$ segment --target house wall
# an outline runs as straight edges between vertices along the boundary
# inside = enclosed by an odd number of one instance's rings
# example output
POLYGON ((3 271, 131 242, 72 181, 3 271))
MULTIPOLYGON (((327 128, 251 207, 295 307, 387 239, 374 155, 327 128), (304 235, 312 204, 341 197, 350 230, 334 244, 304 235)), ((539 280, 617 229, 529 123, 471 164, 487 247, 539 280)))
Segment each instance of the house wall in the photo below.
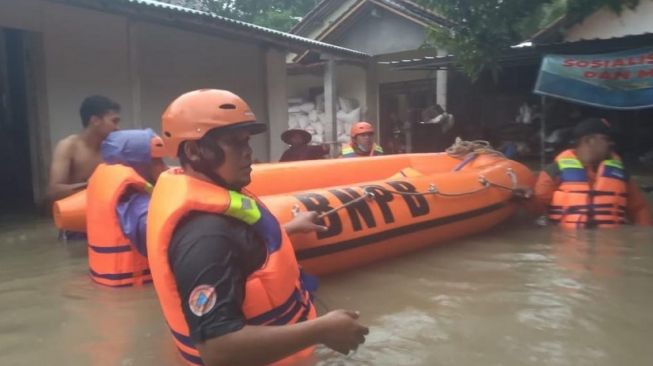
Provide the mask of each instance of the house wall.
POLYGON ((626 9, 619 15, 606 8, 601 9, 567 31, 565 38, 566 41, 575 41, 583 39, 593 39, 598 38, 602 39, 647 33, 653 32, 653 0, 640 0, 640 5, 634 10, 626 9))
MULTIPOLYGON (((141 115, 143 126, 159 130, 161 114, 169 103, 182 93, 196 89, 211 88, 230 90, 245 99, 259 119, 267 121, 266 85, 265 76, 265 56, 261 48, 240 42, 236 42, 215 37, 148 23, 136 23, 137 48, 139 53, 137 74, 140 79, 141 88, 141 115)), ((252 137, 254 157, 262 161, 268 160, 268 140, 266 134, 252 137)))
MULTIPOLYGON (((45 131, 45 136, 31 139, 39 144, 31 150, 42 157, 41 175, 46 177, 52 149, 58 140, 82 129, 78 110, 82 99, 91 94, 103 94, 119 102, 122 108, 121 128, 150 127, 159 132, 160 117, 166 105, 183 92, 203 88, 220 88, 230 90, 240 95, 248 102, 259 119, 274 125, 276 130, 287 126, 287 110, 284 103, 282 108, 286 112, 270 111, 274 104, 268 102, 268 96, 285 90, 285 67, 283 50, 275 57, 268 57, 266 48, 258 43, 238 41, 186 31, 153 23, 147 23, 123 16, 38 0, 0 1, 0 27, 13 28, 32 32, 41 52, 34 52, 34 64, 43 64, 39 80, 38 109, 36 127, 30 130, 45 131), (268 78, 268 73, 277 73, 277 77, 268 78)), ((270 136, 266 133, 252 138, 255 159, 262 161, 270 160, 270 136)))
POLYGON ((423 45, 426 37, 426 32, 424 27, 404 18, 379 7, 375 7, 365 10, 368 13, 356 20, 355 24, 346 30, 342 36, 336 39, 328 41, 340 46, 361 51, 373 55, 384 54, 403 51, 414 50, 423 45))
POLYGON ((42 27, 42 1, 38 0, 4 1, 0 1, 0 26, 5 27, 33 31, 40 31, 42 27))
POLYGON ((266 69, 267 83, 266 87, 268 96, 267 101, 268 114, 270 119, 269 128, 270 161, 277 161, 281 156, 286 146, 280 139, 281 134, 287 129, 288 113, 287 102, 288 98, 286 65, 285 61, 286 53, 280 50, 274 49, 269 49, 266 53, 266 69))
POLYGON ((86 10, 54 3, 42 2, 42 33, 45 47, 46 89, 48 104, 48 117, 52 146, 62 138, 81 129, 81 123, 78 110, 81 102, 88 95, 99 94, 108 96, 121 104, 123 117, 122 128, 134 128, 135 124, 132 118, 132 100, 130 92, 127 39, 127 22, 126 18, 99 12, 86 10))
MULTIPOLYGON (((23 2, 2 3, 0 10, 0 26, 4 26, 35 31, 42 34, 45 54, 46 87, 50 138, 53 143, 81 128, 78 109, 83 98, 91 94, 101 94, 111 97, 121 104, 123 117, 122 128, 151 127, 158 131, 161 113, 169 102, 183 92, 201 88, 221 88, 231 90, 246 99, 256 114, 267 120, 265 77, 266 62, 264 52, 259 46, 181 30, 155 24, 128 21, 126 17, 52 3, 27 0, 23 2), (139 53, 135 61, 130 52, 135 49, 139 53)), ((268 144, 266 135, 254 139, 255 156, 263 161, 268 159, 268 144)))

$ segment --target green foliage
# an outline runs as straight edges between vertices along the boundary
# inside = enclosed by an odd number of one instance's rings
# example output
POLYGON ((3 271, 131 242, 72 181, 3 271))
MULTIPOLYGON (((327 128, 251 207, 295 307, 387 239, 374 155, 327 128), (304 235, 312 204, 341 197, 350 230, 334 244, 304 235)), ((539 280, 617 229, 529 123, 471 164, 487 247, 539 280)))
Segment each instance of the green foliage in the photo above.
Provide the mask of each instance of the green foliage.
POLYGON ((581 19, 602 6, 607 6, 615 12, 620 12, 624 7, 635 8, 640 0, 421 0, 420 3, 435 10, 452 21, 454 25, 449 29, 441 28, 433 28, 430 32, 430 43, 444 49, 455 55, 458 66, 474 81, 482 70, 499 71, 499 58, 503 50, 522 41, 565 14, 573 19, 581 19))

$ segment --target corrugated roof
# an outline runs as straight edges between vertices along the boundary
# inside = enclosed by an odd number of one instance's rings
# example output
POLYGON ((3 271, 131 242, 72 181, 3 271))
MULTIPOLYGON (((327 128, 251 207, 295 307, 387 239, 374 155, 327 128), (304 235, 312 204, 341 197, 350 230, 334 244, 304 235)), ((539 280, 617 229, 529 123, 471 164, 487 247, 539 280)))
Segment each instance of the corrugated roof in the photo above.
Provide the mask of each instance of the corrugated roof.
POLYGON ((314 18, 318 15, 330 11, 330 9, 340 7, 344 2, 344 0, 322 0, 317 4, 307 13, 301 18, 301 20, 292 27, 289 32, 293 34, 305 34, 309 31, 305 31, 305 29, 311 26, 313 22, 317 22, 319 20, 314 18))
MULTIPOLYGON (((611 39, 598 39, 542 44, 534 44, 530 46, 525 46, 505 49, 502 56, 499 58, 499 62, 504 65, 515 65, 533 63, 539 62, 542 56, 546 54, 581 54, 604 53, 614 52, 647 46, 653 43, 653 33, 646 33, 644 34, 610 38, 611 39)), ((410 59, 404 59, 388 61, 380 61, 379 64, 389 65, 396 70, 433 70, 449 68, 455 61, 455 55, 438 56, 434 55, 420 58, 410 59)))
MULTIPOLYGON (((408 0, 360 0, 349 2, 342 0, 322 0, 290 31, 298 34, 307 35, 322 26, 325 28, 314 38, 323 41, 335 40, 341 32, 347 32, 348 27, 357 22, 360 17, 366 14, 368 9, 378 7, 388 12, 406 19, 426 28, 436 26, 449 27, 452 23, 437 13, 408 0), (334 19, 330 19, 338 9, 348 4, 346 9, 334 19)), ((292 60, 297 63, 316 62, 316 55, 309 52, 303 52, 292 60)))
POLYGON ((407 15, 412 16, 432 25, 451 26, 452 22, 447 19, 443 16, 433 11, 408 0, 376 0, 379 2, 387 5, 407 15))
MULTIPOLYGON (((362 2, 383 5, 393 9, 411 19, 429 25, 449 26, 453 23, 434 11, 428 9, 408 0, 361 0, 354 4, 354 7, 362 2)), ((305 35, 311 31, 311 25, 314 23, 321 23, 328 14, 346 3, 342 0, 322 0, 301 19, 290 31, 292 33, 305 35)), ((347 16, 353 15, 346 12, 347 16)))
POLYGON ((236 33, 245 34, 250 37, 266 42, 278 45, 282 45, 294 50, 299 48, 308 49, 331 54, 356 58, 368 58, 372 56, 362 52, 313 40, 299 36, 236 20, 224 17, 217 14, 152 0, 51 0, 52 1, 104 10, 111 10, 124 12, 130 8, 134 10, 143 9, 151 10, 167 16, 174 16, 174 20, 201 21, 211 21, 200 25, 207 28, 218 27, 231 30, 236 33))

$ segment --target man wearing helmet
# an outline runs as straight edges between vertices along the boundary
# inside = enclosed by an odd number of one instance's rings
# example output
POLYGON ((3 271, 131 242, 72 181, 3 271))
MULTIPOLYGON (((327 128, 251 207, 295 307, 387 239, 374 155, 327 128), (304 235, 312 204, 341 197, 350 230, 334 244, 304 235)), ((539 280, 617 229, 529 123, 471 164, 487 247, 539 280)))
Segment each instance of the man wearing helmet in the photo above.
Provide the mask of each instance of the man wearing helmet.
POLYGON ((383 149, 374 142, 374 128, 370 123, 361 121, 352 125, 351 132, 351 143, 343 145, 341 152, 341 157, 347 158, 356 157, 376 156, 383 155, 383 149))
POLYGON ((345 354, 359 346, 369 330, 357 322, 358 312, 337 310, 318 318, 310 296, 304 286, 288 234, 324 229, 313 222, 318 216, 313 212, 300 215, 283 227, 261 202, 242 188, 250 183, 252 150, 249 144, 250 136, 266 131, 266 125, 258 122, 247 104, 235 94, 222 90, 198 90, 181 95, 170 104, 162 118, 162 132, 168 155, 179 156, 182 168, 164 173, 153 191, 147 230, 148 255, 154 283, 167 323, 171 329, 176 346, 186 362, 192 365, 244 365, 290 364, 312 357, 313 346, 320 343, 345 354))
POLYGON ((87 227, 90 277, 94 282, 107 286, 120 287, 139 285, 151 281, 147 259, 145 229, 151 190, 158 177, 167 167, 161 158, 163 154, 163 141, 150 129, 143 130, 125 130, 112 132, 101 144, 101 153, 103 161, 95 170, 89 181, 87 193, 87 227))

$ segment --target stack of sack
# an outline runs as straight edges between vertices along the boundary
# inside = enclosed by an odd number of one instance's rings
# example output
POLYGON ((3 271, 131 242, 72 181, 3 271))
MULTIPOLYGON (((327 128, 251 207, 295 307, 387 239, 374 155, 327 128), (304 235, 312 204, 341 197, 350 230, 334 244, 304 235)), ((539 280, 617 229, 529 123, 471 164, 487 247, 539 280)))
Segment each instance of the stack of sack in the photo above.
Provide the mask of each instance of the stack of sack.
MULTIPOLYGON (((310 133, 312 137, 311 143, 318 144, 329 142, 325 132, 329 123, 326 119, 324 104, 324 94, 319 94, 314 101, 307 101, 302 98, 293 98, 289 99, 288 104, 289 120, 288 125, 289 129, 303 129, 310 133)), ((346 143, 350 141, 349 133, 353 123, 360 121, 361 110, 359 102, 356 99, 339 97, 337 109, 337 141, 340 143, 346 143)))

